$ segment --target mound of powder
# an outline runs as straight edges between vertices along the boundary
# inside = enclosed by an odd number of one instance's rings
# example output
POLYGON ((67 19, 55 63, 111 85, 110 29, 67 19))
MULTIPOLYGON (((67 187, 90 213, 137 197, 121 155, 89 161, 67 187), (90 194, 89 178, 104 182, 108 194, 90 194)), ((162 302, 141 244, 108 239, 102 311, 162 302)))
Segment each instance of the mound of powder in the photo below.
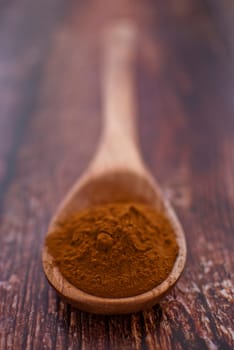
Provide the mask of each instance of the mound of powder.
POLYGON ((145 292, 158 285, 165 280, 171 271, 178 254, 178 247, 173 229, 167 218, 153 208, 143 204, 131 202, 132 203, 116 203, 95 207, 72 214, 63 221, 58 223, 55 230, 47 237, 46 242, 47 247, 62 275, 73 285, 83 291, 96 296, 114 298, 134 296, 145 292))

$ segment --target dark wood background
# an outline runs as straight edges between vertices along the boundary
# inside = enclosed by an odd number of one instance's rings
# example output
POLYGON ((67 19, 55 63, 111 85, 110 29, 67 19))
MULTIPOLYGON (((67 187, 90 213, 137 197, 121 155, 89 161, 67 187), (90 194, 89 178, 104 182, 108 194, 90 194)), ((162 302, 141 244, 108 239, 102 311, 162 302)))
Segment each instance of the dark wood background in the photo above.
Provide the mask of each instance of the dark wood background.
POLYGON ((74 0, 0 0, 0 244, 0 349, 157 349, 233 349, 232 292, 234 205, 234 4, 232 0, 148 0, 144 1, 74 0), (140 141, 146 163, 164 188, 165 193, 171 200, 183 224, 187 237, 189 254, 186 270, 177 286, 165 300, 151 310, 126 316, 99 316, 80 312, 63 303, 46 281, 41 266, 41 249, 48 222, 62 197, 88 164, 97 146, 101 125, 100 80, 100 32, 109 22, 122 16, 135 19, 141 29, 137 82, 139 99, 139 119, 140 141))

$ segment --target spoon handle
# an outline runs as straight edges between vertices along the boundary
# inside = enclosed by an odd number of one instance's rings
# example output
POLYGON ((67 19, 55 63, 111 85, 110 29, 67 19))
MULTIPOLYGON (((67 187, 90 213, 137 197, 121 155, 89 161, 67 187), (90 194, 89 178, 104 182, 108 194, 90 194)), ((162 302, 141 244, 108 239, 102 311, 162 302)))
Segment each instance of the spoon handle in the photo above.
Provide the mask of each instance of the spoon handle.
POLYGON ((108 162, 117 166, 122 165, 141 164, 137 143, 136 116, 136 110, 135 73, 135 67, 137 43, 137 29, 131 22, 117 22, 119 23, 109 29, 105 38, 103 66, 103 81, 102 94, 104 123, 101 144, 101 154, 109 158, 108 162))

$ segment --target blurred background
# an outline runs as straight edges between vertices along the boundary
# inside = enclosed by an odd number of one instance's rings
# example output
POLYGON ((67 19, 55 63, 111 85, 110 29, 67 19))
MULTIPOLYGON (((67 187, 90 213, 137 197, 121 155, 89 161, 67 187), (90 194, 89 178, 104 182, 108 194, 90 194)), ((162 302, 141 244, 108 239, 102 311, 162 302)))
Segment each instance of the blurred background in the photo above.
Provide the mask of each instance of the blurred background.
POLYGON ((234 168, 234 73, 233 69, 234 47, 234 4, 232 0, 134 0, 86 0, 40 0, 0 0, 0 247, 0 349, 103 349, 232 349, 231 275, 233 238, 234 168), (139 50, 137 60, 136 78, 139 137, 143 156, 148 166, 163 187, 165 195, 170 199, 179 215, 187 235, 189 253, 187 267, 179 285, 161 304, 142 314, 114 317, 97 316, 82 313, 63 303, 46 282, 41 265, 41 248, 49 220, 62 197, 86 167, 96 150, 102 124, 101 87, 101 39, 103 30, 112 22, 124 18, 133 20, 139 28, 139 50))

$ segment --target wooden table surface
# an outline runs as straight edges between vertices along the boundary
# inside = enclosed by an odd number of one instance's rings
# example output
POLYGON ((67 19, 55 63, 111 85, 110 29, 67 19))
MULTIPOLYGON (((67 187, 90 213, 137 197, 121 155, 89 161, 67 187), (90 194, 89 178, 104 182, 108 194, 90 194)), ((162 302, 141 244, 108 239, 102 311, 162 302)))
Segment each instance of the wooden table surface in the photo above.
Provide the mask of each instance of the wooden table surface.
POLYGON ((150 0, 142 1, 76 0, 4 1, 0 2, 0 211, 0 349, 173 349, 233 349, 233 324, 232 293, 234 205, 234 8, 232 0, 150 0), (62 302, 46 281, 41 264, 41 250, 48 223, 59 202, 77 177, 84 171, 97 146, 101 125, 100 79, 100 33, 111 20, 122 17, 133 18, 138 24, 141 31, 137 75, 140 141, 145 161, 173 204, 183 224, 188 244, 188 259, 186 269, 178 285, 159 305, 142 313, 123 316, 99 316, 81 312, 62 302))

